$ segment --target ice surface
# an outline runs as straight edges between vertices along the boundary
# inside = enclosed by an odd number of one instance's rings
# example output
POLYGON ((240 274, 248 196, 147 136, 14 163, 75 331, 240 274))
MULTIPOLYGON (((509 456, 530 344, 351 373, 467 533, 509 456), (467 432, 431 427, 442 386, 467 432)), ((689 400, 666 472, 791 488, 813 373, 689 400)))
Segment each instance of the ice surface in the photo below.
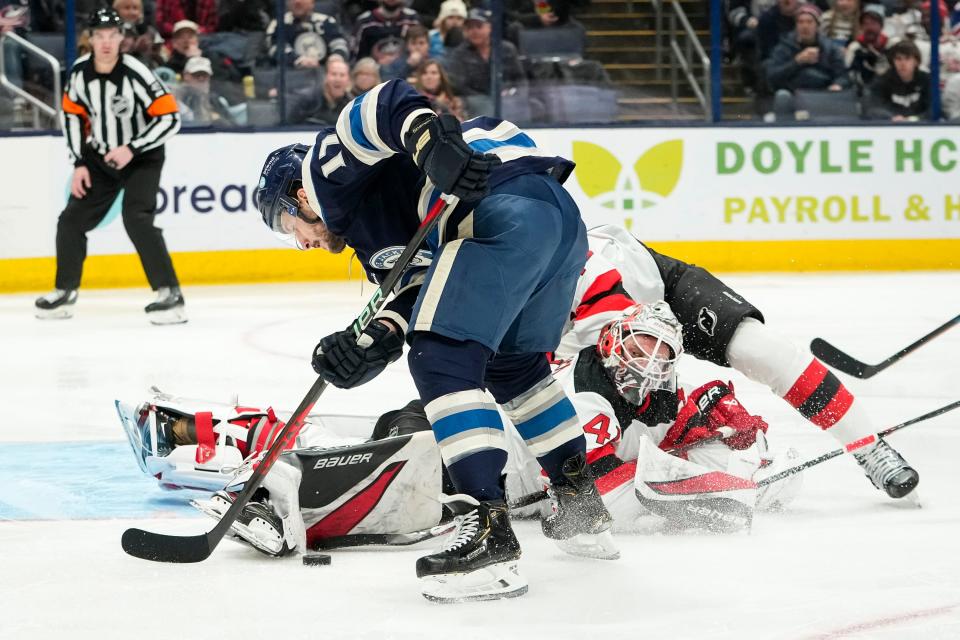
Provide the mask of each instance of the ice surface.
MULTIPOLYGON (((618 536, 623 558, 613 563, 564 557, 530 521, 517 523, 530 594, 515 600, 454 606, 435 605, 421 598, 413 569, 415 558, 430 547, 335 552, 332 567, 303 567, 297 558, 272 560, 225 541, 208 561, 195 565, 160 565, 129 558, 120 550, 120 534, 131 525, 167 532, 197 533, 211 526, 138 471, 113 409, 113 399, 142 400, 150 384, 180 395, 223 399, 293 408, 313 380, 308 354, 321 335, 346 326, 373 291, 352 283, 187 288, 189 324, 156 328, 147 323, 141 308, 152 298, 146 290, 82 291, 74 320, 41 322, 32 318, 32 295, 0 295, 0 635, 1 639, 40 638, 506 638, 884 638, 960 638, 960 465, 960 411, 905 429, 890 440, 921 473, 921 508, 888 499, 869 484, 851 459, 832 460, 808 472, 802 494, 785 514, 757 514, 751 535, 618 536)), ((784 275, 727 277, 728 282, 763 310, 769 323, 800 343, 820 335, 868 363, 878 362, 960 311, 960 273, 868 275, 784 275)), ((844 380, 882 428, 956 400, 960 375, 960 330, 954 330, 869 381, 844 380)), ((732 378, 746 407, 767 417, 774 444, 796 446, 804 459, 835 447, 834 440, 805 423, 785 403, 733 372, 685 358, 684 379, 732 378)), ((317 407, 325 412, 365 415, 396 407, 415 394, 402 361, 359 391, 328 390, 317 407)))

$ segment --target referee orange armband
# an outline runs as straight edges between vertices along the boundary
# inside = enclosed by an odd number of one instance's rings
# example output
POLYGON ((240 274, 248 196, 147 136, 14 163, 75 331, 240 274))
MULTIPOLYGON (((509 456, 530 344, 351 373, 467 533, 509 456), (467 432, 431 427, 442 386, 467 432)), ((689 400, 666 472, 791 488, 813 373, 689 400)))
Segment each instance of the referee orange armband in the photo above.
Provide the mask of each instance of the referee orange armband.
POLYGON ((178 107, 176 101, 172 95, 168 93, 155 99, 150 105, 147 110, 147 114, 152 117, 156 117, 178 112, 178 107))

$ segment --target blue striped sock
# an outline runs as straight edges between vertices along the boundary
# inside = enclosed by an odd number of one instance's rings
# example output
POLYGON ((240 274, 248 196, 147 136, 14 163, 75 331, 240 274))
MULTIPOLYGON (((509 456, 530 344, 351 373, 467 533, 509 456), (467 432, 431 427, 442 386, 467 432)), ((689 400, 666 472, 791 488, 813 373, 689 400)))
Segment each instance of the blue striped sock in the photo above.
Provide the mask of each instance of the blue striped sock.
POLYGON ((500 476, 507 458, 503 440, 503 424, 496 405, 482 389, 472 389, 451 393, 437 398, 426 405, 425 410, 440 448, 442 458, 458 491, 482 500, 502 499, 504 494, 500 484, 500 476))
POLYGON ((502 406, 532 453, 538 460, 553 482, 565 481, 560 468, 564 461, 586 450, 585 438, 573 405, 564 392, 561 385, 549 375, 532 388, 502 406))

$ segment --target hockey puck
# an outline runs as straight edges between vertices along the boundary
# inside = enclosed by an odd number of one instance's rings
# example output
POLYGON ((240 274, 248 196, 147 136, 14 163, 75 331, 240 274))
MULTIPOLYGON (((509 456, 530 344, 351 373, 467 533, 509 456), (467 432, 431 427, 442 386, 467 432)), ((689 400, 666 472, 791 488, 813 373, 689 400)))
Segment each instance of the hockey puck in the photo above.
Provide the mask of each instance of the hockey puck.
POLYGON ((308 553, 302 556, 302 562, 304 566, 320 566, 329 565, 332 563, 332 559, 329 554, 319 553, 308 553))

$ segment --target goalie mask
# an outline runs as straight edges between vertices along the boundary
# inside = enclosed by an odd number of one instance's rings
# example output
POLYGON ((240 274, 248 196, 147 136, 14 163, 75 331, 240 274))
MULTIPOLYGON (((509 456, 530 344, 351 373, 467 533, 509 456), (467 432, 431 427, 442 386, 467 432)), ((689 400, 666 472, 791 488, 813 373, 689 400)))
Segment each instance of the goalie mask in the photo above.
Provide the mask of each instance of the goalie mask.
POLYGON ((621 317, 605 326, 601 331, 598 343, 598 351, 605 369, 622 397, 633 404, 640 405, 651 391, 658 390, 674 391, 676 387, 675 365, 682 352, 682 327, 666 302, 659 301, 651 304, 635 305, 625 309, 621 317))

